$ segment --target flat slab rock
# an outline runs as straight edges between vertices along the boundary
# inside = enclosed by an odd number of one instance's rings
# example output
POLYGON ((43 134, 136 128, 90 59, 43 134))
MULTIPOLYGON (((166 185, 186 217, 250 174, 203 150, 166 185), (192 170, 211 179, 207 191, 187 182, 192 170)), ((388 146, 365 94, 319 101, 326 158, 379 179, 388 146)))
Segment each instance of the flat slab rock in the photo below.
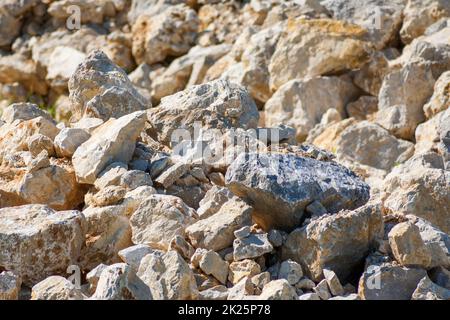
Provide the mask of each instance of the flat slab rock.
POLYGON ((300 225, 305 214, 305 208, 314 201, 318 201, 326 208, 329 213, 335 213, 343 209, 355 209, 365 204, 369 198, 369 186, 365 183, 350 170, 334 162, 326 162, 293 154, 268 153, 266 154, 242 154, 231 164, 226 174, 226 184, 229 189, 254 207, 255 211, 253 215, 254 220, 265 228, 273 228, 291 230, 300 225))

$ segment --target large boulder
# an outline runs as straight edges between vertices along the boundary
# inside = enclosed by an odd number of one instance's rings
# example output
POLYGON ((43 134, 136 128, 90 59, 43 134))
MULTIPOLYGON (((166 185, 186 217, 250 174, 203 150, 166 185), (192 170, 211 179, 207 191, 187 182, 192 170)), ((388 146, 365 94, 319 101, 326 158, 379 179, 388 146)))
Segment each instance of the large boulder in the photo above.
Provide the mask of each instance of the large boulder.
POLYGON ((326 215, 310 222, 309 224, 290 233, 286 242, 282 249, 283 259, 291 259, 301 264, 307 276, 313 280, 318 281, 323 278, 324 269, 333 270, 341 281, 347 279, 361 264, 372 249, 376 247, 376 240, 383 238, 384 226, 380 205, 370 203, 353 211, 343 211, 334 215, 326 215))
POLYGON ((144 127, 146 119, 146 114, 143 110, 128 114, 118 119, 111 119, 103 124, 93 132, 91 137, 78 148, 73 155, 72 160, 77 178, 80 183, 93 184, 99 174, 110 164, 114 162, 119 162, 128 163, 132 158, 136 141, 144 127))
POLYGON ((26 285, 32 285, 51 275, 60 274, 66 274, 66 270, 69 265, 76 264, 85 241, 85 219, 82 213, 78 211, 65 211, 57 212, 44 205, 27 205, 18 207, 0 209, 0 267, 13 271, 22 277, 23 281, 26 285))
POLYGON ((100 118, 106 121, 112 117, 118 118, 133 112, 141 110, 145 110, 151 107, 151 103, 138 92, 129 79, 125 71, 118 67, 100 50, 93 50, 87 57, 77 68, 69 80, 69 89, 72 112, 75 120, 77 120, 84 116, 100 118))
POLYGON ((304 218, 306 207, 314 201, 319 201, 331 214, 343 209, 354 209, 365 204, 369 198, 369 187, 352 172, 346 168, 334 162, 321 161, 299 155, 278 153, 256 154, 240 154, 228 169, 226 176, 227 187, 235 194, 244 199, 254 207, 253 219, 265 228, 281 228, 289 230, 299 226, 304 218))

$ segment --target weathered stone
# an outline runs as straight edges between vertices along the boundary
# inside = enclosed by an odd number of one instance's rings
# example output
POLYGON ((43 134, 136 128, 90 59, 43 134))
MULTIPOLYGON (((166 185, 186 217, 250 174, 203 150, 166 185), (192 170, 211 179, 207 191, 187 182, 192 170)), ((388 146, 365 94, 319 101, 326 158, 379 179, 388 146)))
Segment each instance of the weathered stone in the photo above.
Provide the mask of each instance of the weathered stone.
POLYGON ((320 300, 320 298, 318 294, 316 293, 308 293, 304 294, 298 297, 298 300, 320 300))
POLYGON ((434 283, 426 276, 419 282, 417 287, 412 296, 412 300, 450 300, 450 290, 445 288, 441 287, 434 283))
POLYGON ((269 231, 268 235, 268 239, 272 245, 272 246, 276 248, 282 246, 284 242, 286 234, 278 230, 274 229, 273 229, 269 231))
POLYGON ((143 128, 146 120, 146 116, 145 112, 136 112, 117 119, 112 119, 106 122, 94 131, 89 139, 77 148, 73 155, 72 160, 78 181, 81 183, 93 184, 99 173, 108 165, 114 162, 120 162, 127 163, 131 160, 135 147, 136 140, 143 128))
POLYGON ((189 226, 185 230, 188 237, 194 247, 206 248, 215 251, 223 249, 232 245, 234 238, 234 231, 246 225, 250 225, 252 208, 242 201, 238 199, 232 199, 224 204, 218 212, 208 218, 200 220, 189 226))
POLYGON ((196 37, 199 23, 196 12, 185 5, 179 5, 171 6, 159 14, 152 17, 144 14, 138 17, 132 27, 133 37, 132 53, 138 64, 145 62, 150 65, 163 61, 170 56, 179 56, 187 52, 194 44, 196 37))
POLYGON ((294 230, 289 236, 283 248, 283 259, 291 259, 300 263, 307 276, 313 280, 317 281, 321 279, 323 274, 323 269, 333 270, 339 278, 344 281, 359 264, 363 261, 366 256, 375 245, 375 240, 381 238, 384 232, 380 205, 370 203, 365 206, 352 211, 344 211, 334 215, 327 215, 312 221, 307 225, 301 228, 294 230))
POLYGON ((253 295, 254 293, 254 286, 251 282, 251 278, 249 277, 244 277, 237 283, 231 288, 229 289, 228 294, 228 300, 245 300, 249 295, 253 295))
POLYGON ((281 86, 269 100, 265 103, 266 125, 272 127, 281 124, 285 124, 291 126, 296 129, 296 137, 297 141, 301 142, 305 140, 309 132, 314 126, 320 122, 322 116, 329 108, 335 108, 343 118, 345 114, 345 105, 355 98, 358 91, 356 87, 347 78, 331 77, 317 77, 310 79, 295 79, 288 82, 281 86))
POLYGON ((51 3, 48 9, 48 13, 52 16, 56 18, 65 20, 71 16, 72 12, 70 9, 73 5, 77 6, 82 13, 81 18, 81 23, 94 23, 101 24, 106 16, 115 16, 115 4, 120 2, 115 1, 111 1, 75 0, 61 0, 59 1, 55 1, 51 3))
POLYGON ((98 281, 100 278, 101 274, 108 266, 104 264, 100 264, 97 266, 88 273, 86 275, 86 280, 88 281, 89 285, 89 292, 92 294, 94 294, 97 287, 98 281))
POLYGON ((274 280, 265 285, 259 298, 261 300, 297 300, 297 294, 294 288, 290 285, 288 281, 284 279, 274 280))
POLYGON ((334 296, 340 296, 344 295, 344 288, 343 288, 339 279, 335 273, 332 270, 324 269, 323 272, 325 279, 326 280, 331 293, 334 296))
POLYGON ((294 261, 290 260, 286 260, 281 263, 278 275, 279 280, 280 279, 286 279, 290 285, 296 285, 300 280, 303 276, 303 273, 301 265, 294 261))
POLYGON ((182 257, 189 261, 192 257, 195 251, 195 250, 189 242, 183 237, 179 235, 175 235, 177 236, 174 236, 170 243, 168 250, 174 250, 178 252, 182 257))
POLYGON ((298 156, 294 154, 283 154, 279 153, 257 154, 249 154, 241 154, 228 169, 226 176, 227 187, 235 194, 241 197, 253 205, 255 210, 253 218, 257 223, 266 228, 278 228, 290 230, 300 225, 307 205, 316 200, 322 203, 329 212, 336 212, 345 208, 353 209, 363 205, 369 198, 369 187, 355 176, 356 175, 347 169, 333 162, 323 162, 310 158, 298 156))
POLYGON ((363 274, 360 279, 358 291, 358 295, 364 300, 411 300, 412 295, 421 279, 426 276, 426 271, 418 268, 409 268, 400 266, 396 266, 388 263, 389 264, 374 265, 370 265, 363 274))
POLYGON ((315 293, 319 296, 321 300, 327 300, 331 298, 331 295, 330 290, 328 286, 328 281, 325 279, 324 279, 318 283, 313 289, 315 293))
POLYGON ((18 300, 19 298, 19 294, 22 282, 20 277, 16 276, 13 272, 4 271, 0 273, 0 300, 18 300))
POLYGON ((212 275, 223 284, 226 284, 228 275, 228 263, 221 258, 219 254, 214 251, 209 251, 204 255, 199 262, 200 269, 208 275, 212 275))
POLYGON ((48 137, 44 135, 40 134, 36 134, 32 136, 27 140, 28 149, 31 153, 33 157, 37 157, 41 152, 45 150, 46 151, 48 156, 54 156, 55 154, 55 147, 53 141, 48 137))
POLYGON ((366 120, 378 111, 378 100, 376 97, 368 96, 361 96, 359 99, 351 103, 346 106, 346 110, 350 117, 352 117, 358 120, 366 120))
POLYGON ((195 211, 187 206, 181 199, 173 196, 155 194, 145 199, 139 206, 130 219, 132 231, 132 239, 135 244, 146 244, 156 248, 167 249, 173 237, 177 235, 184 236, 186 227, 195 221, 195 211))
POLYGON ((166 189, 172 185, 180 178, 188 172, 190 168, 190 164, 181 162, 178 162, 164 171, 155 181, 158 184, 162 185, 166 189))
POLYGON ((199 292, 199 297, 198 295, 199 300, 227 300, 228 298, 228 288, 222 285, 219 285, 203 291, 199 292))
POLYGON ((259 257, 267 253, 269 253, 273 250, 273 246, 271 244, 268 240, 267 233, 258 234, 253 233, 248 236, 244 238, 240 239, 238 238, 234 240, 233 245, 234 250, 233 252, 234 260, 237 261, 247 259, 251 259, 259 257))
POLYGON ((46 80, 50 82, 52 89, 63 90, 67 90, 67 85, 71 76, 75 73, 79 64, 85 60, 86 56, 83 52, 67 46, 57 46, 52 52, 49 58, 47 67, 47 71, 46 80))
POLYGON ((150 289, 153 300, 185 300, 196 299, 198 292, 196 282, 192 271, 180 255, 175 251, 170 251, 161 256, 148 255, 144 257, 139 268, 138 275, 150 289))
POLYGON ((429 119, 437 114, 442 111, 446 110, 450 105, 450 71, 442 74, 436 82, 434 88, 434 92, 428 103, 423 107, 426 117, 429 119))
POLYGON ((63 128, 55 138, 54 142, 56 153, 59 157, 64 157, 71 158, 74 153, 79 146, 85 142, 90 138, 90 134, 85 131, 81 129, 69 128, 63 128))
POLYGON ((74 119, 79 119, 86 116, 100 118, 105 121, 112 117, 118 118, 133 112, 147 109, 151 107, 151 103, 138 93, 124 71, 112 63, 104 53, 100 51, 93 51, 77 68, 75 72, 71 77, 69 81, 69 89, 74 119))
POLYGON ((38 283, 32 287, 31 300, 83 300, 87 298, 83 294, 79 288, 76 288, 74 284, 63 277, 59 276, 51 276, 38 283))
POLYGON ((158 250, 153 249, 149 246, 141 244, 139 244, 123 249, 117 253, 123 261, 129 265, 137 270, 139 269, 139 266, 142 259, 149 254, 163 254, 163 252, 158 250))
POLYGON ((408 266, 415 266, 425 268, 425 269, 429 267, 431 262, 431 254, 425 245, 421 237, 419 228, 410 222, 404 222, 398 224, 392 228, 388 235, 390 244, 394 257, 401 265, 408 266))
POLYGON ((79 211, 67 211, 57 212, 43 205, 28 205, 19 207, 0 209, 0 266, 14 272, 22 277, 24 284, 32 285, 44 279, 48 276, 58 274, 65 274, 68 266, 77 262, 85 239, 85 218, 79 211))
POLYGON ((251 227, 249 226, 245 226, 241 228, 235 231, 234 230, 234 235, 236 238, 237 239, 242 240, 250 236, 251 232, 251 227))
POLYGON ((136 271, 125 263, 119 263, 107 267, 103 270, 98 281, 97 287, 95 292, 91 299, 98 300, 151 300, 152 298, 150 290, 142 280, 136 275, 136 271))
POLYGON ((258 122, 259 116, 255 103, 244 88, 239 85, 223 80, 217 80, 210 82, 193 86, 183 91, 167 97, 163 98, 159 106, 148 111, 149 115, 149 119, 154 129, 154 135, 161 142, 167 145, 173 140, 178 143, 179 136, 176 131, 174 138, 172 135, 176 129, 187 129, 191 135, 194 133, 194 124, 198 121, 202 129, 207 129, 214 128, 223 130, 233 128, 240 128, 247 129, 256 127, 258 122))
POLYGON ((24 121, 29 120, 40 117, 42 117, 49 121, 55 123, 51 116, 45 111, 41 109, 36 105, 31 103, 16 103, 12 104, 3 110, 2 115, 2 120, 8 123, 12 123, 16 120, 20 120, 24 121))
POLYGON ((229 266, 229 274, 228 279, 232 284, 236 284, 241 281, 244 277, 251 277, 256 275, 260 273, 261 269, 260 265, 253 260, 247 259, 240 261, 232 262, 229 266))
POLYGON ((341 21, 325 19, 314 19, 308 20, 303 18, 299 18, 294 20, 289 20, 282 36, 277 45, 269 66, 271 88, 276 90, 290 80, 309 76, 311 77, 335 73, 350 69, 356 69, 364 64, 368 58, 368 51, 367 44, 361 40, 364 36, 366 32, 363 28, 356 25, 348 24, 341 21))

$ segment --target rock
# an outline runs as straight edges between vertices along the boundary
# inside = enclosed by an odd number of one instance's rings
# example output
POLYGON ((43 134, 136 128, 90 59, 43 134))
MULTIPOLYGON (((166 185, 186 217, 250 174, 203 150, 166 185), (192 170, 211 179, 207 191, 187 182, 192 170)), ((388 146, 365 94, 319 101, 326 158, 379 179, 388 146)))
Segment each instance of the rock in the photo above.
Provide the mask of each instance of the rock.
POLYGON ((69 80, 69 87, 71 106, 74 119, 79 119, 83 117, 94 117, 99 118, 105 121, 112 117, 119 118, 136 111, 145 110, 151 107, 151 103, 138 93, 138 91, 134 88, 125 71, 113 64, 103 52, 97 50, 90 53, 84 61, 79 65, 69 80))
POLYGON ((250 236, 251 232, 251 230, 250 226, 245 226, 241 228, 235 231, 234 230, 234 235, 238 240, 242 240, 250 236))
POLYGON ((339 296, 333 297, 327 300, 361 300, 357 294, 350 294, 346 296, 339 296))
POLYGON ((354 0, 342 0, 334 1, 328 0, 321 3, 326 9, 333 13, 333 17, 338 20, 342 20, 362 26, 368 30, 367 39, 374 43, 377 49, 381 49, 396 39, 402 23, 402 13, 404 6, 404 0, 389 1, 383 0, 366 0, 362 1, 354 0))
POLYGON ((54 123, 52 116, 45 111, 41 109, 36 105, 31 103, 14 103, 9 106, 3 110, 2 116, 2 120, 9 124, 14 122, 15 120, 19 120, 24 121, 34 119, 40 117, 42 117, 51 122, 54 123))
POLYGON ((371 116, 378 111, 378 100, 376 97, 368 96, 362 96, 354 102, 349 103, 346 107, 346 110, 350 117, 352 117, 358 120, 367 120, 371 116))
POLYGON ((141 203, 130 219, 130 223, 132 230, 132 241, 136 244, 145 244, 155 248, 167 249, 173 237, 179 235, 184 236, 186 227, 195 221, 195 211, 184 204, 182 200, 176 197, 167 195, 160 195, 156 194, 150 196, 141 202, 141 203))
POLYGON ((432 281, 438 285, 447 289, 450 290, 450 271, 444 268, 440 267, 433 269, 430 273, 430 277, 432 281))
POLYGON ((332 297, 328 285, 328 281, 325 279, 324 279, 318 283, 313 289, 315 293, 319 296, 321 300, 328 300, 332 297))
POLYGON ((295 285, 295 286, 297 289, 306 290, 312 290, 316 285, 313 281, 305 277, 304 277, 301 279, 295 285))
POLYGON ((428 103, 423 107, 424 112, 428 120, 440 112, 446 110, 450 104, 450 71, 449 71, 442 74, 436 82, 434 88, 434 92, 428 103))
POLYGON ((358 26, 335 20, 323 19, 313 19, 309 20, 302 18, 289 20, 282 36, 278 42, 276 48, 269 65, 270 81, 270 85, 273 91, 277 89, 290 80, 301 78, 319 76, 351 69, 356 69, 362 66, 368 59, 369 51, 366 44, 362 39, 366 33, 365 29, 358 26))
POLYGON ((175 235, 172 240, 170 244, 168 250, 174 250, 178 252, 182 257, 189 261, 192 257, 195 251, 196 250, 192 247, 190 243, 185 240, 185 238, 179 235, 175 235))
POLYGON ((403 25, 400 31, 400 35, 402 42, 408 44, 414 39, 422 35, 428 27, 437 21, 442 17, 446 17, 450 16, 450 4, 444 0, 429 0, 423 1, 413 0, 408 2, 404 10, 404 14, 403 25))
POLYGON ((285 234, 278 230, 274 229, 273 229, 269 231, 268 235, 268 239, 272 245, 273 247, 277 248, 283 245, 285 238, 285 234))
POLYGON ((307 294, 303 294, 297 298, 299 299, 297 300, 320 300, 320 298, 318 294, 316 293, 305 293, 307 294))
MULTIPOLYGON (((103 21, 105 16, 108 16, 111 11, 109 10, 111 4, 114 5, 114 1, 81 1, 73 0, 69 1, 65 0, 61 0, 59 1, 55 1, 51 3, 48 9, 48 13, 52 16, 59 19, 68 19, 71 15, 71 6, 76 5, 83 14, 80 22, 84 24, 87 23, 94 23, 101 24, 103 21)), ((114 13, 115 6, 112 7, 114 13)))
POLYGON ((309 132, 315 125, 319 123, 323 114, 331 108, 336 109, 343 118, 345 115, 345 105, 355 98, 358 91, 356 87, 346 78, 334 77, 316 77, 309 79, 296 79, 289 81, 282 85, 268 101, 265 105, 266 125, 272 127, 281 124, 285 124, 296 129, 296 137, 297 141, 301 142, 305 140, 309 132))
POLYGON ((89 292, 92 294, 94 294, 98 284, 98 280, 100 279, 101 274, 108 266, 104 264, 99 264, 99 265, 86 274, 86 280, 88 281, 89 285, 89 292))
POLYGON ((41 152, 45 150, 46 151, 48 156, 55 156, 55 147, 53 141, 48 137, 44 135, 40 134, 34 134, 34 135, 29 138, 28 137, 27 143, 28 149, 31 153, 33 157, 37 157, 41 152))
POLYGON ((95 292, 91 299, 96 300, 151 300, 152 297, 149 288, 144 283, 136 274, 136 271, 125 263, 119 263, 106 267, 102 272, 98 281, 97 287, 95 292))
POLYGON ((327 280, 328 287, 330 291, 333 296, 341 296, 345 294, 344 289, 341 284, 338 277, 337 276, 332 270, 324 269, 323 272, 326 282, 327 280))
POLYGON ((161 256, 148 255, 144 257, 139 268, 138 275, 150 289, 153 300, 188 300, 195 299, 198 295, 198 291, 193 272, 190 269, 188 265, 176 251, 170 251, 161 256))
POLYGON ((81 129, 85 131, 90 134, 92 134, 94 130, 104 123, 105 122, 101 119, 97 118, 83 118, 78 121, 73 123, 71 123, 71 127, 75 129, 81 129))
POLYGON ((232 262, 229 266, 229 274, 228 279, 232 284, 236 284, 246 277, 252 277, 257 275, 261 273, 261 268, 259 264, 253 260, 247 259, 245 260, 232 262))
POLYGON ((251 278, 249 277, 244 277, 228 291, 228 300, 245 300, 248 296, 253 295, 254 291, 254 286, 251 282, 251 278))
POLYGON ((166 189, 172 185, 180 178, 187 173, 190 169, 190 164, 181 162, 178 162, 164 171, 155 181, 157 183, 161 185, 166 189))
POLYGON ((193 246, 196 247, 206 248, 215 251, 223 249, 232 245, 234 238, 234 232, 246 225, 250 225, 252 208, 239 199, 231 199, 223 205, 219 211, 208 218, 197 221, 186 228, 186 234, 193 246))
POLYGON ((149 254, 162 254, 162 252, 151 248, 152 247, 142 244, 137 244, 139 245, 134 245, 130 247, 123 249, 118 252, 118 254, 122 260, 124 262, 132 267, 136 270, 140 269, 139 268, 140 263, 143 258, 149 254))
POLYGON ((287 280, 283 279, 278 280, 274 280, 265 285, 261 294, 259 297, 259 300, 297 300, 297 295, 295 289, 289 284, 287 280))
POLYGON ((90 134, 86 132, 86 131, 82 129, 68 128, 63 128, 55 138, 54 145, 55 143, 56 154, 60 157, 64 157, 71 158, 75 152, 78 147, 85 142, 90 138, 90 134))
POLYGON ((401 265, 408 266, 415 266, 427 269, 431 262, 431 254, 425 245, 421 237, 419 228, 413 224, 408 222, 404 222, 398 224, 392 228, 388 235, 390 244, 394 257, 401 265))
POLYGON ((446 233, 450 232, 449 206, 450 200, 450 194, 448 186, 449 176, 449 172, 437 167, 430 166, 425 155, 418 155, 413 157, 405 163, 393 169, 391 173, 386 177, 383 183, 381 197, 384 207, 389 211, 404 215, 409 214, 413 214, 428 221, 446 233))
POLYGON ((336 144, 336 154, 338 158, 346 163, 356 163, 378 169, 387 171, 391 170, 394 166, 406 161, 413 153, 414 145, 407 141, 398 139, 391 135, 388 131, 377 125, 366 121, 363 121, 350 126, 343 130, 336 144))
POLYGON ((300 225, 303 218, 305 207, 315 200, 319 201, 330 212, 336 212, 345 208, 355 208, 361 206, 369 199, 369 187, 357 178, 355 174, 343 167, 333 162, 324 162, 313 159, 292 154, 271 153, 258 155, 251 153, 239 155, 227 170, 226 179, 227 187, 235 194, 252 204, 255 210, 253 217, 255 221, 266 229, 275 228, 290 230, 300 225))
POLYGON ((290 285, 296 285, 300 280, 303 276, 303 272, 301 266, 301 265, 294 261, 290 260, 286 260, 281 263, 278 275, 279 280, 280 279, 286 279, 290 285))
POLYGON ((228 275, 228 263, 221 258, 220 255, 213 251, 208 251, 201 259, 199 262, 199 267, 205 274, 214 276, 218 280, 223 284, 226 284, 228 275))
POLYGON ((434 283, 426 276, 420 281, 417 287, 412 296, 412 300, 450 300, 450 289, 443 288, 434 283))
POLYGON ((31 294, 31 300, 83 300, 87 298, 83 294, 79 288, 76 288, 74 284, 63 277, 59 276, 51 276, 33 286, 31 294))
POLYGON ((211 129, 211 128, 224 130, 232 128, 241 128, 245 129, 256 128, 259 116, 255 103, 244 88, 239 85, 234 84, 224 80, 216 80, 203 84, 194 86, 170 96, 163 98, 159 106, 148 111, 150 121, 154 130, 154 135, 157 140, 167 145, 172 141, 179 142, 179 133, 175 130, 186 129, 192 135, 194 132, 194 124, 198 121, 203 129, 211 129))
POLYGON ((222 285, 220 285, 209 289, 199 292, 199 300, 227 300, 228 298, 228 288, 222 285))
POLYGON ((28 205, 17 207, 0 209, 0 266, 14 272, 22 277, 24 285, 32 285, 51 275, 60 274, 65 274, 67 267, 72 264, 76 264, 85 240, 85 219, 82 213, 75 211, 65 211, 57 212, 44 205, 28 205), (29 268, 30 264, 34 268, 29 268))
POLYGON ((152 17, 145 14, 139 16, 136 20, 132 27, 133 39, 132 49, 133 55, 138 64, 144 62, 150 65, 155 63, 164 61, 168 56, 179 56, 187 52, 194 44, 196 38, 199 22, 196 12, 185 5, 179 5, 171 6, 159 14, 152 17))
POLYGON ((112 119, 106 122, 94 131, 91 137, 87 141, 80 145, 73 155, 72 160, 77 178, 80 183, 93 184, 98 175, 105 167, 113 162, 120 162, 127 163, 131 160, 135 147, 136 140, 143 128, 146 120, 146 116, 145 112, 136 112, 117 119, 112 119))
POLYGON ((17 276, 12 272, 6 271, 4 271, 0 273, 0 300, 18 300, 19 298, 19 294, 21 286, 21 278, 17 276))
POLYGON ((388 263, 386 264, 369 266, 363 274, 360 279, 358 291, 358 295, 364 300, 411 300, 412 295, 421 279, 426 276, 426 271, 422 269, 397 266, 388 263))
POLYGON ((415 138, 416 142, 415 149, 415 155, 422 154, 439 150, 441 126, 441 122, 444 121, 447 113, 450 115, 450 111, 445 111, 437 114, 427 121, 418 125, 415 132, 415 138))
MULTIPOLYGON (((271 281, 271 277, 269 272, 263 272, 256 275, 251 278, 251 281, 254 285, 256 289, 260 290, 264 289, 262 288, 271 281)), ((253 261, 251 260, 250 260, 248 261, 253 261)))
POLYGON ((234 260, 237 261, 247 259, 251 259, 259 257, 267 253, 270 253, 273 249, 273 247, 269 241, 266 233, 257 234, 259 233, 254 233, 242 239, 238 238, 234 240, 233 245, 234 250, 233 252, 234 260))
POLYGON ((76 71, 79 64, 80 64, 85 60, 86 56, 83 52, 67 46, 57 46, 52 52, 49 58, 49 62, 47 66, 47 73, 46 80, 50 82, 53 89, 57 88, 66 89, 70 78, 76 71))
POLYGON ((291 259, 301 264, 304 272, 312 280, 319 281, 322 277, 324 269, 333 270, 341 280, 345 280, 351 273, 359 265, 374 246, 374 242, 382 237, 384 231, 380 205, 372 203, 366 205, 353 211, 342 211, 337 214, 324 216, 312 221, 307 225, 301 228, 296 229, 291 233, 282 249, 282 253, 283 259, 291 259))

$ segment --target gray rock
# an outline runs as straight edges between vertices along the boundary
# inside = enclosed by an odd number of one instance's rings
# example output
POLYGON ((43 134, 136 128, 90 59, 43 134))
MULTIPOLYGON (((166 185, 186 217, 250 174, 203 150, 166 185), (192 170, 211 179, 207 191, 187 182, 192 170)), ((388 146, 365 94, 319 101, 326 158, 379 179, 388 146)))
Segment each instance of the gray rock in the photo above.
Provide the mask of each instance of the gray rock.
POLYGON ((324 279, 318 283, 313 289, 315 293, 319 296, 321 300, 327 300, 331 298, 332 297, 329 289, 327 280, 325 279, 324 279))
POLYGON ((18 300, 19 298, 19 294, 22 282, 20 277, 19 277, 12 272, 6 271, 4 271, 0 273, 0 300, 18 300))
POLYGON ((3 110, 2 115, 2 120, 8 123, 12 123, 16 120, 20 120, 24 121, 33 119, 38 117, 42 117, 51 122, 55 123, 50 114, 47 112, 39 108, 36 104, 28 103, 14 103, 9 106, 3 110))
POLYGON ((450 300, 450 290, 445 288, 441 287, 434 283, 426 275, 419 283, 417 287, 412 296, 412 300, 450 300))
POLYGON ((163 252, 158 250, 152 249, 150 246, 142 244, 139 244, 123 249, 118 252, 119 257, 126 263, 137 270, 138 270, 141 261, 146 255, 151 254, 163 254, 163 252))
POLYGON ((64 157, 71 158, 74 153, 79 146, 85 142, 90 138, 90 134, 84 130, 80 129, 68 128, 63 128, 55 138, 54 142, 56 153, 59 157, 64 157))
POLYGON ((337 276, 332 270, 324 269, 323 271, 326 282, 327 281, 330 291, 333 296, 342 296, 344 293, 344 289, 342 285, 337 276))
POLYGON ((253 233, 248 236, 243 238, 238 238, 234 240, 233 245, 234 250, 233 252, 234 260, 237 261, 247 259, 251 259, 259 257, 267 253, 270 253, 273 249, 273 247, 269 241, 266 233, 253 233))
POLYGON ((289 283, 291 285, 296 285, 300 280, 303 276, 303 273, 301 265, 294 261, 290 260, 286 260, 281 263, 278 275, 279 280, 280 279, 286 279, 289 283))
POLYGON ((76 288, 74 284, 65 278, 61 276, 51 276, 38 283, 32 287, 31 300, 83 300, 87 298, 81 292, 80 288, 76 288))
POLYGON ((306 206, 314 201, 318 201, 331 213, 337 212, 342 209, 354 209, 364 204, 369 198, 369 187, 363 182, 351 171, 333 162, 324 162, 313 159, 292 154, 241 154, 228 169, 226 176, 227 187, 234 193, 253 205, 255 210, 253 219, 265 228, 278 228, 290 230, 300 225, 304 216, 306 206))

